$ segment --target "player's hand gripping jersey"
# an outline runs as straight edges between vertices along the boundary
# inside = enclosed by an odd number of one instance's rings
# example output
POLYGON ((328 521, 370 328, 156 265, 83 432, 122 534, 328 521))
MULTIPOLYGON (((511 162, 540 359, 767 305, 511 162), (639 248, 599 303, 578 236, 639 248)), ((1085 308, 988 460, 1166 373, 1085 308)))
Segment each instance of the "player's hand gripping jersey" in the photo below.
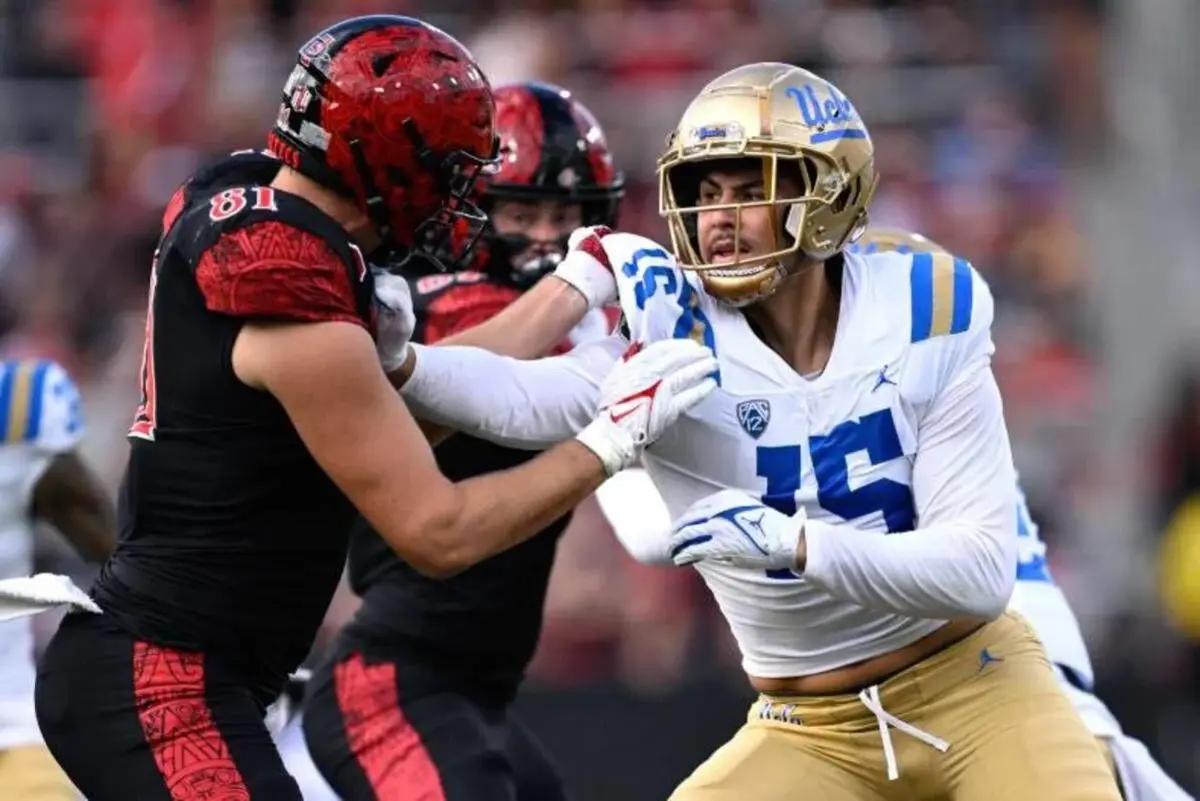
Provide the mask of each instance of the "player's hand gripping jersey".
MULTIPOLYGON (((990 370, 992 302, 987 286, 967 263, 953 258, 888 254, 843 257, 841 309, 833 353, 821 376, 805 380, 756 337, 742 313, 714 301, 657 243, 620 233, 603 238, 618 279, 628 333, 636 342, 689 337, 712 346, 718 356, 720 389, 677 421, 643 458, 673 517, 715 492, 738 489, 776 515, 807 510, 809 561, 803 577, 787 569, 767 571, 709 562, 697 564, 739 640, 747 673, 765 678, 818 673, 894 650, 939 628, 947 617, 994 617, 1002 611, 1011 592, 1017 551, 1014 482, 999 396, 990 370)), ((441 419, 510 442, 542 443, 565 437, 587 422, 595 404, 599 380, 622 342, 609 340, 553 360, 522 364, 467 349, 421 350, 405 397, 441 419), (492 389, 486 402, 451 396, 452 374, 467 369, 492 389)))

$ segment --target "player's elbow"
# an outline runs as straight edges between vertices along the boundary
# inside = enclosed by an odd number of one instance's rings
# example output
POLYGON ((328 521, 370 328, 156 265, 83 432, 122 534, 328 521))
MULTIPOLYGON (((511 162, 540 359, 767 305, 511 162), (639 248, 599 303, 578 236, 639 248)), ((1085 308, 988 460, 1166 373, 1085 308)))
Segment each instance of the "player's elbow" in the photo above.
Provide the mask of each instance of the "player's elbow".
POLYGON ((440 580, 449 579, 462 572, 472 564, 468 560, 443 551, 431 551, 412 553, 406 560, 410 566, 425 577, 440 580))
POLYGON ((430 519, 422 533, 415 535, 413 548, 406 560, 413 568, 426 577, 440 580, 449 579, 470 567, 477 560, 465 532, 451 519, 444 517, 430 519))
POLYGON ((440 580, 450 578, 470 567, 473 562, 465 547, 446 542, 444 537, 435 536, 432 529, 428 529, 421 533, 415 531, 403 537, 398 543, 395 539, 391 543, 393 548, 404 561, 418 572, 427 577, 440 580))
POLYGON ((1010 537, 1004 532, 994 532, 995 537, 984 531, 978 540, 975 562, 975 591, 970 598, 968 614, 990 620, 999 617, 1007 607, 1013 591, 1016 575, 1016 555, 1015 538, 1010 537))
POLYGON ((457 504, 452 493, 446 498, 438 497, 428 498, 406 514, 403 522, 393 532, 389 540, 394 550, 412 567, 425 576, 436 579, 450 578, 471 566, 475 560, 470 534, 463 526, 461 508, 457 504))
POLYGON ((982 583, 979 595, 969 611, 970 616, 991 620, 999 617, 1006 609, 1011 596, 1015 580, 1015 575, 1003 576, 997 574, 986 577, 982 583))

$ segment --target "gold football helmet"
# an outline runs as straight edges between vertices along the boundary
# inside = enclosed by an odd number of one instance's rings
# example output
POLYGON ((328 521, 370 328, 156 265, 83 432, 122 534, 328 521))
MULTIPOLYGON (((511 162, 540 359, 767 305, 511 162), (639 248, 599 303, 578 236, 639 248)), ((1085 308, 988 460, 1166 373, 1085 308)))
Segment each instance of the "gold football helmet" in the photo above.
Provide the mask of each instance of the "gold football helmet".
POLYGON ((679 266, 699 272, 710 294, 739 306, 768 296, 787 273, 786 257, 797 252, 813 260, 826 260, 859 236, 867 224, 867 209, 877 185, 871 138, 852 104, 836 87, 811 72, 783 63, 757 63, 733 69, 708 84, 688 106, 658 162, 660 214, 666 218, 679 266), (705 172, 703 162, 732 159, 757 159, 761 164, 764 199, 743 202, 699 205, 699 183, 705 172), (735 220, 733 261, 705 263, 701 257, 697 231, 698 213, 733 209, 735 220), (769 253, 744 256, 740 244, 742 209, 758 206, 769 207, 775 232, 774 248, 769 253), (782 171, 800 187, 793 196, 780 197, 778 182, 782 171))
POLYGON ((871 226, 862 235, 860 239, 849 248, 855 252, 867 254, 885 252, 916 253, 949 253, 944 247, 920 234, 899 228, 879 226, 871 226))

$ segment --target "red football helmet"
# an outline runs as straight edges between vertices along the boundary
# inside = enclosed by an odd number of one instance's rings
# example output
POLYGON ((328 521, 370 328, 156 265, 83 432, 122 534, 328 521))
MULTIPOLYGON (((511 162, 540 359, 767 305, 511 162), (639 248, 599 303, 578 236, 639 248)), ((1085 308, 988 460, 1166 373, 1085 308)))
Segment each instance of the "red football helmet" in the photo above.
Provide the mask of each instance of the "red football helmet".
POLYGON ((317 34, 300 49, 297 63, 284 88, 283 100, 268 148, 294 169, 354 199, 376 225, 387 247, 403 256, 418 251, 430 254, 444 248, 444 239, 454 224, 479 234, 487 218, 468 198, 480 169, 493 161, 496 150, 494 101, 488 82, 468 51, 451 36, 419 20, 403 16, 377 15, 348 19, 317 34))
MULTIPOLYGON (((495 89, 499 162, 479 175, 480 204, 490 212, 494 199, 551 200, 581 204, 583 225, 615 225, 620 201, 624 193, 624 176, 616 170, 604 133, 593 114, 564 88, 540 82, 524 82, 495 89)), ((535 264, 513 264, 513 256, 529 248, 530 239, 523 235, 499 235, 490 226, 485 234, 486 254, 481 251, 476 261, 486 261, 486 269, 499 279, 524 287, 532 284, 566 255, 566 240, 559 242, 559 253, 541 259, 535 264)))

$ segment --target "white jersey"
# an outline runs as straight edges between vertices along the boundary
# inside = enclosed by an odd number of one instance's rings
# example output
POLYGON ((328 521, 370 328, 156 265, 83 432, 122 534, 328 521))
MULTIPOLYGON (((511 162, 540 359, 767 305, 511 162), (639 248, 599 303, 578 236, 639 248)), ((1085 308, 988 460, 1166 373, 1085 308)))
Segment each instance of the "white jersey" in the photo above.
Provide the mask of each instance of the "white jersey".
MULTIPOLYGON (((83 433, 79 394, 66 372, 59 365, 43 359, 0 362, 0 505, 0 579, 28 576, 32 571, 33 525, 31 506, 33 489, 56 454, 74 449, 83 433)), ((0 749, 41 741, 33 706, 35 675, 33 656, 32 618, 24 617, 0 623, 0 749)))
MULTIPOLYGON (((992 300, 986 285, 967 263, 944 255, 846 255, 838 326, 830 359, 821 376, 806 381, 753 333, 743 313, 716 301, 662 249, 641 246, 617 272, 629 335, 639 341, 688 336, 709 344, 718 356, 720 386, 647 449, 643 460, 673 519, 695 502, 724 489, 740 489, 787 515, 806 509, 808 560, 803 577, 786 570, 771 573, 701 562, 697 565, 739 641, 746 673, 764 678, 816 674, 895 650, 941 627, 949 617, 998 615, 1008 601, 1016 565, 1015 483, 998 394, 990 372, 992 300)), ((594 416, 598 386, 624 345, 609 340, 542 362, 519 362, 464 348, 421 349, 404 395, 420 415, 510 444, 543 445, 566 437, 594 416), (460 392, 464 375, 489 388, 488 394, 460 392)))
MULTIPOLYGON (((964 261, 895 254, 845 257, 839 322, 829 363, 819 377, 806 381, 753 333, 744 314, 720 303, 689 282, 695 279, 675 268, 671 275, 681 282, 673 319, 667 302, 655 307, 648 288, 670 289, 664 275, 651 264, 641 285, 643 304, 624 304, 633 338, 652 338, 683 329, 713 345, 720 363, 720 387, 647 450, 643 461, 674 519, 704 496, 729 488, 745 490, 786 515, 807 509, 810 559, 817 557, 813 534, 820 520, 839 525, 837 536, 853 536, 846 529, 883 534, 917 529, 918 508, 912 477, 926 419, 935 401, 976 371, 989 369, 991 300, 987 287, 964 261), (664 311, 660 320, 646 319, 645 310, 664 311)), ((894 650, 934 631, 945 621, 874 608, 834 596, 826 586, 786 570, 770 573, 700 561, 696 566, 714 595, 741 647, 746 673, 762 677, 787 677, 824 671, 894 650)))

